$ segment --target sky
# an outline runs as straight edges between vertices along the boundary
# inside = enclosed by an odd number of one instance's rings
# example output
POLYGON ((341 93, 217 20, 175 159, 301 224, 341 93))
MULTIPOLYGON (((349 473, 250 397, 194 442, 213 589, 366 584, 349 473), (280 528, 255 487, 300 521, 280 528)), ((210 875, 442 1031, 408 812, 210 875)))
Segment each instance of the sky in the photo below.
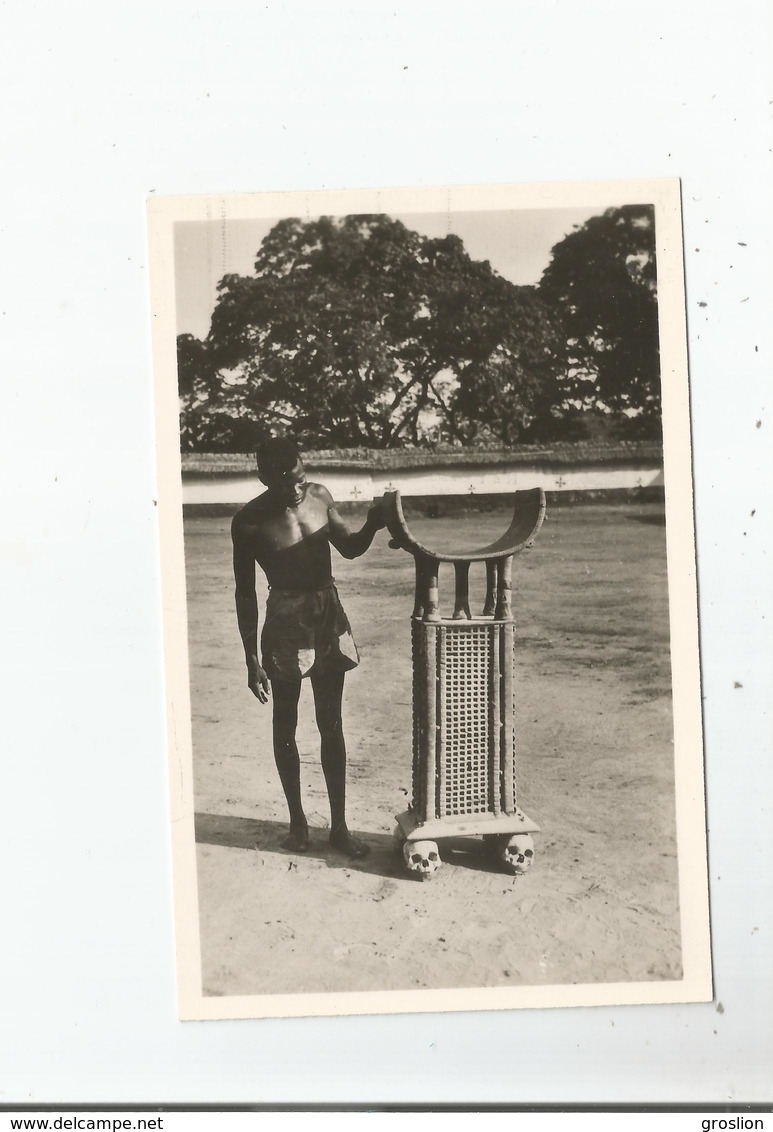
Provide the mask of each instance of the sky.
MULTIPOLYGON (((468 253, 473 260, 488 260, 496 271, 515 284, 537 284, 549 261, 551 249, 560 239, 600 210, 596 209, 563 208, 439 213, 390 213, 411 229, 430 237, 442 237, 451 232, 461 237, 468 253)), ((227 273, 252 274, 255 256, 262 240, 281 217, 274 218, 178 222, 175 226, 176 307, 178 333, 190 333, 202 339, 208 333, 211 315, 217 298, 217 283, 227 273)))

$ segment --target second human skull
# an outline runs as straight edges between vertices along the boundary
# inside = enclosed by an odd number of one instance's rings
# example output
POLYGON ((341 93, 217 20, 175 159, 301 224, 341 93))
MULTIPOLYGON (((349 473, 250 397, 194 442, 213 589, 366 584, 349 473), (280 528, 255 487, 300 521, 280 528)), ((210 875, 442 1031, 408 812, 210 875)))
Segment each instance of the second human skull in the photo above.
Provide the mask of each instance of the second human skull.
POLYGON ((407 841, 403 848, 404 859, 408 870, 416 874, 423 880, 430 878, 440 867, 442 863, 439 853, 437 844, 433 841, 407 841))
POLYGON ((517 875, 522 875, 530 869, 534 860, 534 845, 530 834, 515 834, 507 840, 500 850, 501 859, 510 871, 517 875))

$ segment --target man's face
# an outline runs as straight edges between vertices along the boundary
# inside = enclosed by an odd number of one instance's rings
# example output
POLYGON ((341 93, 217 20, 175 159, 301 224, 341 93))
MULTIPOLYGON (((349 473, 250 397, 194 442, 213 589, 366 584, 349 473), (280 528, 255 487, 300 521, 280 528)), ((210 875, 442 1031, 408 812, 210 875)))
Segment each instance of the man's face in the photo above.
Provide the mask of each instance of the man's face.
POLYGON ((299 505, 305 497, 307 486, 306 474, 302 463, 299 458, 293 468, 282 472, 274 470, 263 472, 260 477, 271 495, 276 501, 286 507, 294 507, 299 505))

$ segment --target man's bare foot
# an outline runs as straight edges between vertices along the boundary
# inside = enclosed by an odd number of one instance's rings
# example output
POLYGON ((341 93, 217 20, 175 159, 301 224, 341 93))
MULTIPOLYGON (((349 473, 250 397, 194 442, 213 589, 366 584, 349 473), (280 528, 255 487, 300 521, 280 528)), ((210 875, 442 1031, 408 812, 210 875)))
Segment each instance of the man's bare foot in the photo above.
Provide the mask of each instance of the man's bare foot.
POLYGON ((281 847, 290 851, 302 853, 307 852, 309 848, 309 833, 307 824, 295 826, 291 823, 289 834, 281 843, 281 847))
POLYGON ((353 837, 346 826, 343 826, 331 831, 329 838, 329 842, 332 847, 343 853, 351 859, 356 859, 365 857, 370 851, 369 846, 363 842, 353 837))

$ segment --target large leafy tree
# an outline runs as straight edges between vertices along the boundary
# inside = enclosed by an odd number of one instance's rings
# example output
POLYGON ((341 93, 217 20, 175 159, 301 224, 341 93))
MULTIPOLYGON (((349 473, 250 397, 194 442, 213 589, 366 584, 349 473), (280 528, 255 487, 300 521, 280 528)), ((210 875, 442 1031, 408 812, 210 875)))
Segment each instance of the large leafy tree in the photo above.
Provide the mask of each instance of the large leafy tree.
POLYGON ((442 240, 426 241, 424 252, 425 308, 417 324, 409 355, 415 380, 413 404, 414 417, 429 403, 439 406, 443 423, 442 434, 452 441, 466 443, 490 436, 506 444, 527 439, 543 429, 554 397, 560 339, 554 327, 551 312, 532 287, 517 287, 494 272, 488 262, 471 261, 459 237, 449 236, 442 240))
POLYGON ((551 261, 540 282, 539 292, 562 322, 564 365, 562 400, 565 413, 596 411, 611 413, 641 435, 657 435, 660 428, 660 383, 654 210, 649 204, 607 209, 568 235, 553 248, 551 261))
POLYGON ((281 220, 261 243, 252 276, 227 275, 221 282, 209 334, 203 342, 184 334, 178 341, 183 446, 243 450, 259 435, 291 430, 304 445, 385 447, 423 441, 429 434, 463 444, 489 435, 507 443, 533 435, 553 414, 560 340, 548 306, 533 288, 517 287, 496 274, 488 263, 472 262, 458 237, 431 240, 384 215, 363 215, 306 222, 296 219, 281 220))

